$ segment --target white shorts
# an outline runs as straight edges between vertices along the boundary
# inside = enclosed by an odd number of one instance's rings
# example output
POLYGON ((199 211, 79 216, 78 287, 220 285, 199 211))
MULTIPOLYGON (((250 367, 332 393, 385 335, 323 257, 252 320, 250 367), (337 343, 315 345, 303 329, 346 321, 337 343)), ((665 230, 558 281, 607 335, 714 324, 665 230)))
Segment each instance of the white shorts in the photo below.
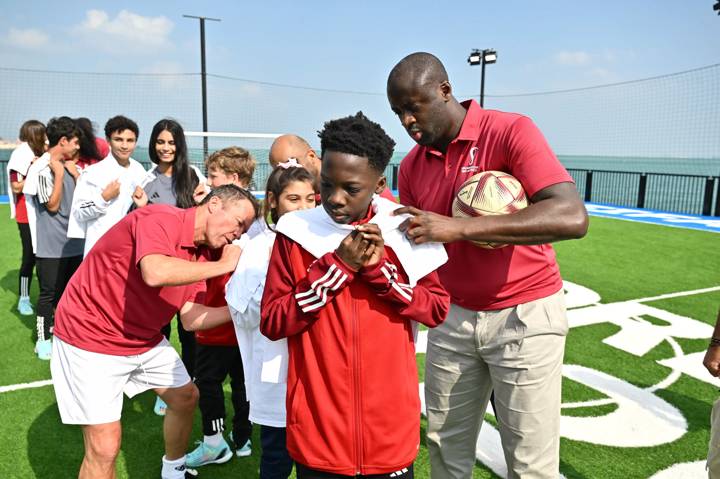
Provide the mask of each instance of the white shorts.
POLYGON ((160 388, 175 388, 187 385, 191 380, 178 354, 165 338, 156 346, 143 354, 130 356, 117 356, 86 351, 65 343, 56 336, 53 340, 53 348, 50 367, 58 406, 63 423, 87 425, 108 423, 120 420, 124 393, 130 398, 149 389, 160 388))

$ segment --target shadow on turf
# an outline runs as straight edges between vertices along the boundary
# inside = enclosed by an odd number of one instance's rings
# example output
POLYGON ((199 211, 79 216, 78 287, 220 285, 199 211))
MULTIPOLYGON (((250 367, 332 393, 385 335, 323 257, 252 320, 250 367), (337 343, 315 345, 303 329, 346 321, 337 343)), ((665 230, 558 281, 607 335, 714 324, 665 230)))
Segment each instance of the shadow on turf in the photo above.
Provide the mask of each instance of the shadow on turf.
MULTIPOLYGON (((132 399, 124 398, 122 417, 123 432, 122 436, 121 453, 118 463, 123 463, 126 473, 119 473, 117 478, 140 479, 160 477, 161 459, 164 453, 163 431, 162 429, 163 419, 152 412, 156 396, 152 391, 147 391, 132 399)), ((65 425, 61 423, 57 406, 53 404, 42 412, 31 425, 28 432, 28 460, 36 478, 41 479, 53 479, 76 478, 83 456, 84 445, 80 426, 65 425)), ((202 475, 217 478, 245 478, 256 477, 259 465, 259 427, 253 427, 253 455, 245 458, 234 458, 227 464, 206 466, 201 469, 202 475)), ((189 450, 195 447, 194 440, 202 437, 199 413, 196 409, 193 431, 189 450)))

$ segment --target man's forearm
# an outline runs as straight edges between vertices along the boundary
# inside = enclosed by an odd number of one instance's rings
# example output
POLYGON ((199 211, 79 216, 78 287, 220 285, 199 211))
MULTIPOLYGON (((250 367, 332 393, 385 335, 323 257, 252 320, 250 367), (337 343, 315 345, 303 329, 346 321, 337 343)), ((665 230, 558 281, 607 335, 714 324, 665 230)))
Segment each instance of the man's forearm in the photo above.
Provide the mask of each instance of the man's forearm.
POLYGON ((233 271, 234 266, 224 261, 194 262, 158 254, 145 256, 140 262, 140 268, 144 281, 150 286, 156 287, 185 285, 201 281, 233 271))
POLYGON ((186 303, 181 310, 180 315, 182 323, 185 329, 189 331, 205 330, 213 328, 229 322, 231 318, 228 306, 218 307, 211 307, 195 303, 186 303))

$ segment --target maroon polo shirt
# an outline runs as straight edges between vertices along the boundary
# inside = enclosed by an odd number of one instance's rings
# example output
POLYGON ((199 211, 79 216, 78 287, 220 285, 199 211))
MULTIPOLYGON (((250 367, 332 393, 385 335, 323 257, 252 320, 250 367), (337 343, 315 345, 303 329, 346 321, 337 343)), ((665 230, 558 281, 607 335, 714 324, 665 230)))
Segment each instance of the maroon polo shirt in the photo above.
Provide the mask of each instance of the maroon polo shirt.
MULTIPOLYGON (((460 132, 448 147, 446 154, 429 147, 416 145, 400 164, 399 179, 400 203, 452 217, 451 205, 456 192, 467 179, 479 172, 493 170, 508 172, 520 181, 529 197, 546 187, 559 183, 573 181, 550 148, 542 134, 530 119, 522 115, 483 109, 473 100, 461 103, 467 110, 460 132)), ((528 246, 520 245, 494 249, 483 249, 465 240, 446 244, 449 261, 438 270, 441 282, 450 294, 452 302, 462 307, 476 311, 502 309, 545 297, 560 290, 562 283, 553 248, 549 244, 528 246)))
POLYGON ((56 310, 54 334, 65 342, 81 349, 99 353, 123 356, 141 354, 158 344, 162 340, 161 328, 168 323, 187 301, 204 303, 205 281, 183 286, 150 287, 143 280, 139 265, 140 259, 151 254, 160 254, 190 261, 203 261, 202 255, 193 241, 194 234, 195 208, 184 210, 170 205, 150 205, 132 212, 106 232, 94 246, 68 284, 56 310))

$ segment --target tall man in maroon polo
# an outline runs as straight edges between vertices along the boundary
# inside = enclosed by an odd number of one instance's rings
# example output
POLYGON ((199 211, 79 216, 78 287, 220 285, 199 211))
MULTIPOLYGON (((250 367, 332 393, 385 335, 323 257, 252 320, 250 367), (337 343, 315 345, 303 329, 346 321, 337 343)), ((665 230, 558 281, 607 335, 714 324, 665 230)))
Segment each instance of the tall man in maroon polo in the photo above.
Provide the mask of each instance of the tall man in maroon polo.
POLYGON ((429 53, 414 53, 403 59, 390 71, 387 88, 389 104, 417 145, 401 163, 399 175, 400 201, 409 206, 395 211, 414 215, 400 226, 414 243, 433 241, 445 243, 450 260, 438 270, 442 284, 451 295, 452 306, 446 322, 430 332, 426 362, 425 391, 428 419, 428 442, 432 478, 469 478, 472 474, 476 441, 491 392, 495 391, 497 417, 509 477, 557 478, 559 467, 559 434, 561 370, 567 324, 561 278, 550 242, 585 236, 588 224, 587 214, 571 179, 533 122, 523 115, 481 109, 475 101, 460 103, 455 99, 443 64, 429 53), (512 174, 521 182, 532 204, 515 214, 458 219, 452 217, 451 207, 455 193, 466 180, 481 171, 498 170, 512 174), (473 245, 472 240, 510 244, 502 249, 483 249, 473 245))
POLYGON ((231 319, 227 307, 214 308, 203 306, 206 279, 234 271, 241 249, 230 244, 246 230, 257 216, 258 202, 246 191, 231 184, 213 190, 198 207, 185 210, 165 205, 152 205, 138 210, 127 216, 106 232, 89 253, 71 280, 57 307, 54 345, 51 369, 58 405, 63 423, 82 425, 85 445, 85 455, 79 473, 80 478, 115 478, 115 461, 120 447, 122 398, 123 392, 130 397, 151 388, 169 405, 164 423, 165 453, 161 475, 163 479, 191 478, 191 472, 185 469, 185 455, 198 393, 177 353, 160 332, 179 309, 186 330, 210 329, 231 319), (207 249, 225 248, 219 261, 205 261, 207 249))

